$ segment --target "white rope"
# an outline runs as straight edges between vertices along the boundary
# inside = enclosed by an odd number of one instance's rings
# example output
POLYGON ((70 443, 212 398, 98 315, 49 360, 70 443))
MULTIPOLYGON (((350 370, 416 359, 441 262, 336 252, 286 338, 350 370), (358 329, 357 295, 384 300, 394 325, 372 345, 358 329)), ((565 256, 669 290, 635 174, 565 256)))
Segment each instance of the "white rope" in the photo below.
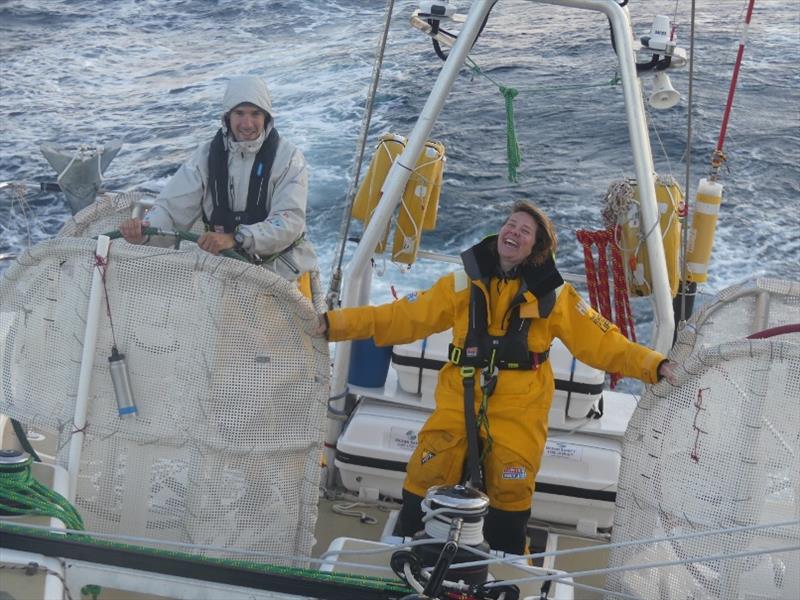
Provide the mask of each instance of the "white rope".
MULTIPOLYGON (((425 527, 425 531, 432 539, 445 539, 449 538, 450 523, 455 510, 446 508, 432 509, 427 498, 421 503, 421 508, 424 514, 422 520, 425 527)), ((484 541, 483 534, 483 518, 475 522, 463 521, 459 545, 472 546, 478 546, 484 541)), ((478 516, 474 511, 460 510, 458 516, 478 516)))
POLYGON ((424 592, 424 587, 416 580, 411 571, 410 563, 406 562, 403 568, 406 581, 412 588, 420 594, 424 592))
MULTIPOLYGON (((459 544, 470 545, 472 546, 481 544, 484 540, 483 535, 483 520, 473 523, 463 522, 459 544)), ((451 525, 438 519, 433 519, 425 523, 425 531, 431 538, 440 539, 447 539, 451 525)))
POLYGON ((356 508, 370 505, 360 502, 347 503, 335 504, 331 506, 331 509, 334 513, 346 516, 357 517, 361 523, 373 525, 379 522, 375 518, 362 511, 354 510, 356 508))
MULTIPOLYGON (((725 554, 712 555, 683 559, 650 563, 642 563, 567 573, 542 576, 535 576, 513 580, 504 580, 502 584, 516 584, 536 581, 559 580, 569 577, 583 577, 597 575, 605 575, 617 572, 643 570, 688 564, 710 562, 769 554, 776 554, 800 550, 800 545, 745 551, 725 554)), ((501 584, 487 583, 487 587, 494 587, 501 584)))
POLYGON ((644 103, 647 122, 655 135, 664 158, 667 164, 667 170, 671 178, 673 176, 671 160, 667 152, 662 139, 660 135, 654 119, 652 118, 652 114, 648 105, 648 103, 644 103))
POLYGON ((608 228, 613 228, 617 225, 621 225, 626 221, 630 205, 634 200, 634 193, 632 185, 625 179, 612 182, 609 186, 606 194, 603 200, 604 204, 601 214, 604 226, 608 228))
MULTIPOLYGON (((54 576, 59 579, 62 585, 62 592, 66 600, 73 600, 71 593, 64 574, 54 570, 43 564, 35 562, 30 562, 23 564, 12 563, 4 561, 0 563, 0 569, 6 569, 12 571, 23 571, 26 576, 30 576, 41 571, 54 576)), ((9 594, 4 593, 3 598, 14 598, 9 594)), ((63 569, 65 568, 63 560, 59 560, 63 569)))
MULTIPOLYGON (((415 240, 421 240, 422 232, 422 223, 424 220, 424 214, 419 225, 416 223, 412 213, 407 204, 404 193, 401 204, 402 210, 404 210, 412 227, 412 231, 411 235, 407 234, 399 225, 399 218, 396 223, 396 228, 400 233, 402 237, 402 248, 396 254, 407 254, 411 256, 415 240)), ((430 202, 433 192, 431 180, 421 174, 421 170, 444 159, 437 154, 435 158, 416 166, 411 172, 407 185, 414 185, 414 195, 416 195, 416 188, 420 185, 424 185, 428 191, 428 202, 430 202)), ((423 148, 424 153, 427 148, 423 148)))
MULTIPOLYGON (((800 519, 795 520, 764 524, 718 529, 705 532, 699 532, 665 536, 605 544, 600 544, 592 546, 537 553, 521 556, 526 559, 533 559, 580 554, 589 552, 606 551, 616 548, 621 548, 630 546, 654 544, 665 542, 669 543, 686 539, 691 539, 716 535, 730 534, 756 530, 778 528, 800 525, 800 519)), ((486 561, 476 561, 469 563, 463 563, 462 566, 469 567, 508 561, 506 558, 493 558, 486 561)))

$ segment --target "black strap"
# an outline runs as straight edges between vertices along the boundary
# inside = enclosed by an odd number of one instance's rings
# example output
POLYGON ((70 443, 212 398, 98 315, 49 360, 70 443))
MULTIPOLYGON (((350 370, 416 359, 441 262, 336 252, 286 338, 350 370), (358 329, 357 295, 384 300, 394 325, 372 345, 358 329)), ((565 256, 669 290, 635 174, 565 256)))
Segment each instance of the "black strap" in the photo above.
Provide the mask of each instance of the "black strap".
POLYGON ((287 594, 293 594, 329 600, 384 600, 402 595, 386 584, 377 589, 370 589, 360 582, 323 577, 318 574, 292 573, 267 565, 249 566, 245 563, 218 563, 212 558, 178 552, 166 553, 150 548, 127 545, 111 546, 84 536, 61 535, 53 536, 48 532, 28 531, 5 521, 0 531, 3 548, 97 564, 136 570, 142 573, 142 577, 155 573, 287 594))
MULTIPOLYGON (((542 352, 528 352, 528 360, 520 363, 516 363, 505 361, 502 357, 496 361, 496 367, 502 370, 534 370, 543 363, 548 360, 550 351, 549 349, 542 352)), ((463 348, 450 343, 448 351, 448 361, 454 364, 460 366, 465 364, 463 348)), ((424 366, 428 368, 440 369, 444 363, 429 359, 424 366)), ((576 388, 575 391, 580 391, 583 393, 599 393, 602 389, 602 385, 598 386, 599 391, 595 391, 595 385, 585 391, 576 387, 583 385, 575 383, 576 388)), ((395 362, 401 365, 406 364, 417 364, 406 357, 400 357, 395 362)), ((567 390, 572 388, 568 385, 564 385, 563 389, 567 390)), ((488 364, 488 359, 485 364, 476 365, 481 368, 488 364)))
POLYGON ((203 220, 209 230, 216 230, 221 227, 224 232, 232 233, 239 224, 247 225, 264 221, 268 216, 270 207, 267 201, 269 179, 279 143, 278 131, 273 127, 258 151, 254 160, 250 175, 246 208, 243 212, 230 210, 228 154, 222 129, 217 132, 210 146, 208 162, 209 179, 208 184, 212 201, 212 215, 207 215, 204 208, 202 214, 203 220))
POLYGON ((573 392, 572 387, 574 376, 575 371, 577 364, 577 360, 574 356, 571 361, 570 376, 568 385, 567 394, 565 414, 566 417, 569 417, 569 411, 571 403, 571 397, 573 392))
POLYGON ((31 444, 28 438, 24 428, 18 420, 12 418, 11 421, 12 427, 16 436, 22 447, 36 462, 42 462, 40 458, 31 444))
POLYGON ((449 356, 451 361, 457 365, 506 369, 534 370, 547 358, 549 350, 542 354, 528 351, 528 335, 532 319, 520 317, 520 307, 524 300, 523 294, 526 284, 522 282, 520 291, 506 314, 510 314, 509 323, 505 334, 501 336, 493 336, 488 333, 488 312, 487 301, 482 289, 473 282, 470 289, 469 316, 467 332, 463 347, 455 351, 456 346, 450 345, 449 356))
POLYGON ((418 374, 418 378, 417 395, 421 395, 422 384, 423 378, 425 359, 425 354, 427 346, 427 339, 429 338, 424 338, 422 341, 418 374))
POLYGON ((463 367, 461 372, 464 389, 464 402, 465 424, 467 443, 467 466, 465 475, 466 483, 476 489, 484 490, 481 466, 480 462, 479 439, 474 404, 475 369, 471 367, 463 367))

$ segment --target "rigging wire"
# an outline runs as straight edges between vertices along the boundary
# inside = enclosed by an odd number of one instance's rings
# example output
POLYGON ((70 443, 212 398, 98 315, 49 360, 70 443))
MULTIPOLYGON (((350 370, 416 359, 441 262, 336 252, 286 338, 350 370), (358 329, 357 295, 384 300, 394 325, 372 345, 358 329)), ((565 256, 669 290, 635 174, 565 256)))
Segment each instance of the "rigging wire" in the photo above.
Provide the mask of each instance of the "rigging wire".
POLYGON ((330 310, 338 306, 342 280, 342 263, 349 229, 352 218, 352 210, 362 165, 379 80, 394 7, 394 0, 388 0, 385 14, 383 30, 375 57, 371 81, 366 103, 366 107, 362 123, 355 167, 346 198, 346 210, 341 223, 338 244, 337 254, 332 271, 326 302, 330 310))
POLYGON ((649 127, 653 132, 658 142, 659 147, 664 158, 666 160, 668 173, 671 179, 675 179, 674 177, 672 165, 670 158, 663 141, 658 130, 655 119, 653 117, 651 112, 646 103, 645 104, 646 119, 649 127))
POLYGON ((685 164, 684 206, 681 216, 682 235, 681 246, 680 305, 680 317, 676 326, 676 333, 684 328, 687 320, 687 294, 696 292, 696 284, 688 282, 688 222, 689 194, 691 178, 692 142, 693 85, 694 77, 694 60, 696 13, 696 0, 692 0, 690 18, 689 63, 687 110, 687 130, 686 149, 684 158, 685 164))

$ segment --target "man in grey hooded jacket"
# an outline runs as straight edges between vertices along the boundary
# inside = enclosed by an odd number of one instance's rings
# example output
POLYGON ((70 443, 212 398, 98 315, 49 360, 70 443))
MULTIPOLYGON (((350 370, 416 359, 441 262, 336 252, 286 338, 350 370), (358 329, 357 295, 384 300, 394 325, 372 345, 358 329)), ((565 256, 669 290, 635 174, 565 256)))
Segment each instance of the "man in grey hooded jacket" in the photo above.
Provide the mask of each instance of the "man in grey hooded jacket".
POLYGON ((313 245, 304 238, 308 183, 306 164, 303 155, 294 145, 278 135, 273 123, 271 98, 263 79, 253 76, 243 76, 230 80, 223 99, 223 124, 213 140, 202 144, 171 178, 144 219, 130 219, 120 225, 120 230, 127 242, 140 244, 149 241, 142 233, 143 227, 188 230, 201 217, 206 225, 206 231, 198 240, 199 247, 214 254, 234 248, 254 261, 292 281, 298 281, 302 291, 310 297, 308 273, 318 270, 313 245))

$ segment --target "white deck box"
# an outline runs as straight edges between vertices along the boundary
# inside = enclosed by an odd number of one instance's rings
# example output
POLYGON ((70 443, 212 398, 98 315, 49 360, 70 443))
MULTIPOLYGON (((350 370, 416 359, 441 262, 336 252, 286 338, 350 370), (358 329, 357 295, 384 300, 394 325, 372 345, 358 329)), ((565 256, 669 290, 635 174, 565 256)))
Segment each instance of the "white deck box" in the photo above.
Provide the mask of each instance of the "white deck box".
MULTIPOLYGON (((605 372, 593 368, 575 359, 559 339, 555 339, 550 349, 549 361, 555 378, 555 391, 550 413, 550 427, 572 429, 576 424, 569 419, 582 419, 592 416, 599 416, 602 411, 601 402, 605 376, 605 372)), ((434 394, 439 369, 448 361, 448 349, 453 333, 449 330, 409 344, 394 346, 392 353, 392 366, 397 373, 399 387, 406 393, 420 395, 420 405, 431 408, 435 407, 434 394)))
MULTIPOLYGON (((544 453, 533 499, 532 518, 581 527, 584 532, 611 527, 621 455, 621 441, 616 438, 579 433, 561 435, 552 431, 544 453)), ((407 462, 417 443, 417 435, 429 413, 422 409, 366 399, 357 406, 338 440, 335 461, 345 488, 355 493, 362 491, 368 496, 374 496, 375 490, 382 495, 398 499, 402 498, 402 487, 407 462)))
POLYGON ((417 445, 417 435, 431 411, 389 403, 365 399, 358 404, 343 430, 337 442, 334 464, 339 470, 345 488, 354 492, 376 490, 382 495, 398 499, 402 498, 402 485, 408 460, 417 445))
POLYGON ((583 533, 592 534, 598 529, 608 529, 612 527, 617 485, 621 461, 622 443, 620 439, 581 433, 559 435, 557 431, 551 431, 546 445, 541 467, 537 477, 532 508, 532 518, 544 521, 574 525, 583 533))

